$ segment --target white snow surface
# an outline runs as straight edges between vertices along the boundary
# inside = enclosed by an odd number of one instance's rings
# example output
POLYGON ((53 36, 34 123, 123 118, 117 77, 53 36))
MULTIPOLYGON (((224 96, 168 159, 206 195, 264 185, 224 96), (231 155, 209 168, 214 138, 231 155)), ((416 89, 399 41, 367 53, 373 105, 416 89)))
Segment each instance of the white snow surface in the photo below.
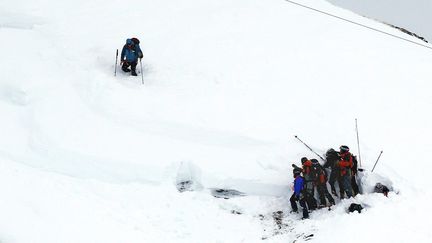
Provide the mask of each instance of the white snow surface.
MULTIPOLYGON (((0 51, 2 58, 0 69, 0 243, 99 242, 303 242, 304 236, 312 234, 311 242, 432 242, 432 235, 427 222, 432 216, 427 203, 431 201, 430 159, 432 130, 431 104, 432 51, 427 49, 301 8, 281 0, 169 0, 91 1, 18 0, 0 2, 0 51), (339 201, 331 212, 324 209, 313 212, 309 220, 299 220, 300 214, 289 214, 289 198, 292 193, 292 163, 300 164, 300 157, 317 157, 293 137, 297 135, 319 153, 346 143, 357 154, 355 122, 358 118, 362 165, 367 171, 363 179, 365 193, 352 199, 339 201), (115 53, 129 37, 139 37, 143 51, 144 86, 140 77, 131 77, 118 69, 114 78, 115 53), (225 200, 211 196, 209 188, 229 188, 244 192, 248 195, 225 200), (370 193, 370 187, 382 180, 394 189, 387 198, 380 194, 370 193), (270 214, 279 210, 286 212, 283 221, 289 226, 279 232, 270 214), (195 180, 194 191, 179 192, 175 184, 185 178, 195 180), (367 206, 362 213, 347 214, 346 209, 353 201, 367 206), (383 154, 374 172, 370 172, 381 149, 383 154)), ((385 25, 361 17, 321 0, 297 1, 412 40, 417 40, 385 25)))

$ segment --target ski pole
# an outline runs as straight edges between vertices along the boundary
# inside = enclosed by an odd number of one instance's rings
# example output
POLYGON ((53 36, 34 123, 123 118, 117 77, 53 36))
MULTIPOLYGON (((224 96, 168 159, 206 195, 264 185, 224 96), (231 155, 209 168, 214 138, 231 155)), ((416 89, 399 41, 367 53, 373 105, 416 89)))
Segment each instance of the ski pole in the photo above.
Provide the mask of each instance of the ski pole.
POLYGON ((115 67, 115 71, 114 76, 116 76, 117 63, 118 57, 118 48, 116 51, 116 56, 115 67))
POLYGON ((317 153, 310 147, 299 138, 298 137, 296 134, 295 137, 297 139, 302 143, 311 151, 317 155, 321 160, 325 162, 325 159, 317 153))
POLYGON ((358 127, 357 123, 357 119, 355 119, 356 127, 357 140, 358 148, 358 152, 360 167, 362 167, 361 162, 361 155, 360 151, 359 138, 358 127))
POLYGON ((142 61, 142 58, 140 58, 140 65, 141 69, 142 83, 144 86, 143 72, 142 63, 141 59, 142 61))
POLYGON ((378 158, 375 163, 371 172, 373 172, 375 167, 377 164, 383 152, 384 151, 381 151, 378 157, 378 158))

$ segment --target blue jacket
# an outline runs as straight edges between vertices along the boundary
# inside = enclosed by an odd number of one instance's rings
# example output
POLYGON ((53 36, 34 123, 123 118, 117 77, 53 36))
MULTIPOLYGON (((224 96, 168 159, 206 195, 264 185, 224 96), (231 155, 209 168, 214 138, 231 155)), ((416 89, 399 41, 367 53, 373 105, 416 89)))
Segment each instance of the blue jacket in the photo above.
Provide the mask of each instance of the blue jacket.
POLYGON ((121 54, 121 60, 125 60, 128 62, 136 62, 138 59, 143 57, 142 51, 141 50, 139 44, 135 44, 131 39, 127 39, 127 42, 123 47, 121 54))
POLYGON ((304 184, 304 178, 300 176, 297 176, 294 181, 294 194, 299 197, 300 197, 300 193, 302 192, 304 184))

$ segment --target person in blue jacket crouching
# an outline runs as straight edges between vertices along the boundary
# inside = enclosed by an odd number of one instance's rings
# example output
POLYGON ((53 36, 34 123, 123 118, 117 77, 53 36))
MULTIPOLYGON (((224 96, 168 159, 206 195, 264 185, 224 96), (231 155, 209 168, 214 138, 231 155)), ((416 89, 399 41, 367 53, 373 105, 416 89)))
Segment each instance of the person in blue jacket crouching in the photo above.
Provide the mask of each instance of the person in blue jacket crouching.
POLYGON ((122 65, 122 70, 125 72, 131 72, 131 75, 136 76, 137 76, 136 69, 138 58, 142 58, 143 54, 141 50, 139 45, 140 41, 136 38, 126 39, 126 43, 123 47, 121 54, 120 64, 122 65), (130 65, 131 69, 128 69, 130 65))

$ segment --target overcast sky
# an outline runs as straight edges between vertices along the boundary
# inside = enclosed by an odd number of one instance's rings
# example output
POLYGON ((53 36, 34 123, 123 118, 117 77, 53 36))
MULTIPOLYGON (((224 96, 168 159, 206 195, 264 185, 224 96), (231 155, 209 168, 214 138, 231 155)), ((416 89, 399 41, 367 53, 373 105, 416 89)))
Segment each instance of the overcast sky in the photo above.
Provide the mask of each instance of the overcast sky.
POLYGON ((330 2, 341 7, 351 10, 359 14, 401 27, 402 27, 408 30, 426 38, 430 42, 432 42, 432 0, 327 0, 330 2))

